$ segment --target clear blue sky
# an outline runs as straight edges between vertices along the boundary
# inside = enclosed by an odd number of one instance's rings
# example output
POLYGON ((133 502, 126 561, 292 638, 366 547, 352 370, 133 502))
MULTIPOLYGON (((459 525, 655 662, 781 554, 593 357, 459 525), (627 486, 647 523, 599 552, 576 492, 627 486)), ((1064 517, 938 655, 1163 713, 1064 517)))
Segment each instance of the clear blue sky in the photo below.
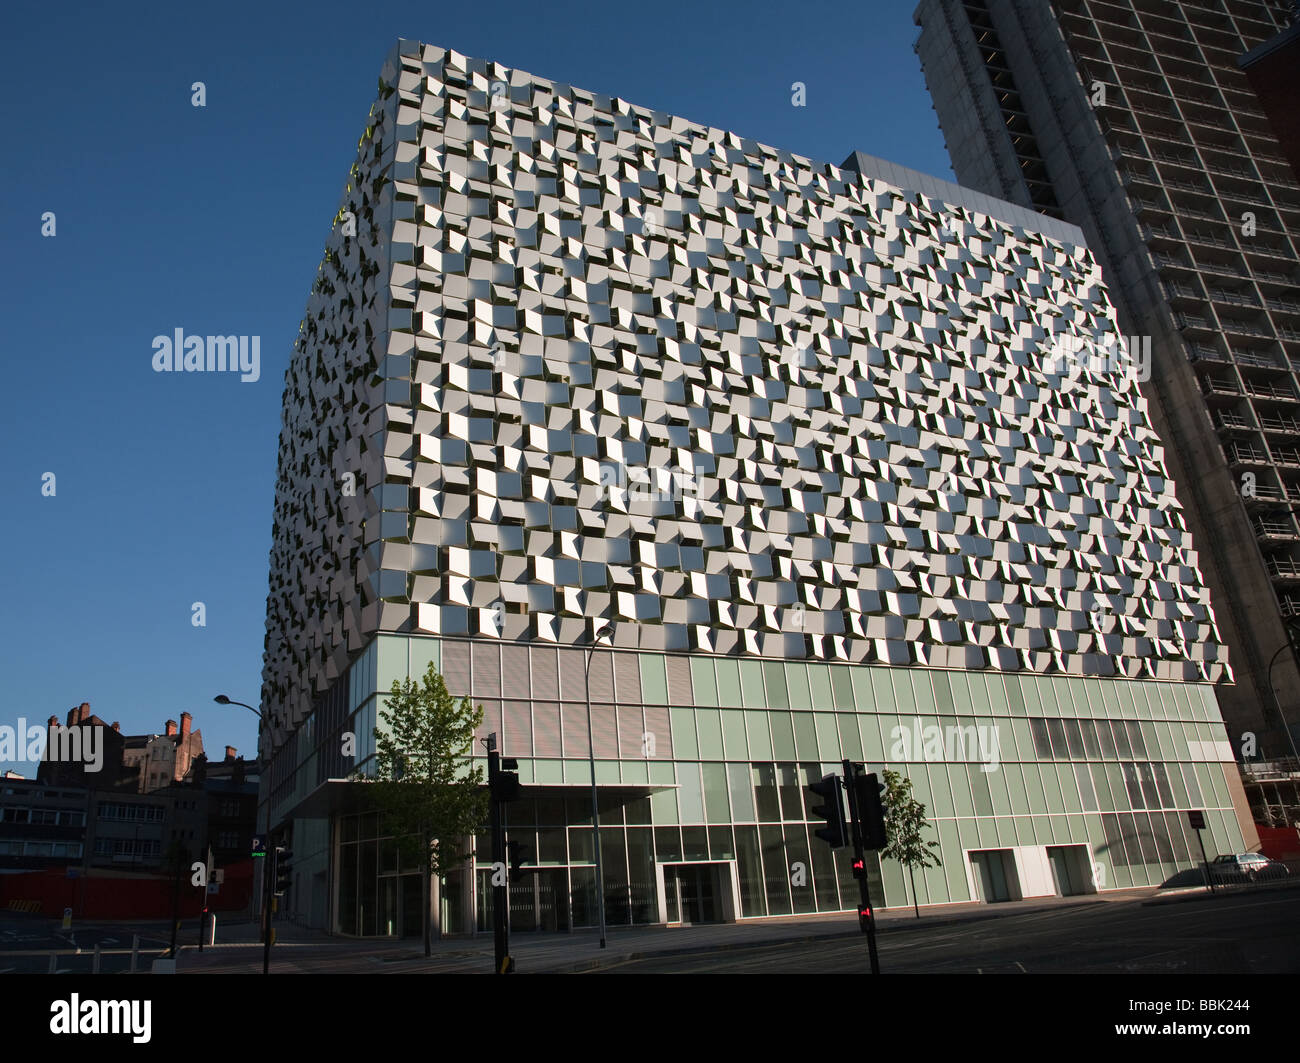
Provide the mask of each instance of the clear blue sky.
MULTIPOLYGON (((425 41, 727 130, 837 165, 855 148, 951 180, 952 174, 916 58, 910 2, 592 3, 367 3, 50 3, 7 5, 0 19, 0 98, 4 135, 0 216, 0 548, 0 724, 40 721, 82 702, 129 733, 162 731, 163 721, 190 710, 212 756, 229 743, 253 754, 257 721, 244 710, 213 705, 216 692, 258 703, 282 377, 386 54, 399 36, 425 41), (152 371, 152 339, 178 328, 188 333, 261 336, 261 379, 152 371), (807 107, 790 106, 793 81, 807 83, 807 107), (191 107, 191 84, 205 82, 207 107, 191 107), (45 211, 56 213, 56 236, 40 235, 45 211), (206 627, 192 625, 193 602, 205 603, 206 627), (46 472, 56 474, 54 497, 41 495, 46 472)), ((35 765, 5 764, 31 777, 35 765)))

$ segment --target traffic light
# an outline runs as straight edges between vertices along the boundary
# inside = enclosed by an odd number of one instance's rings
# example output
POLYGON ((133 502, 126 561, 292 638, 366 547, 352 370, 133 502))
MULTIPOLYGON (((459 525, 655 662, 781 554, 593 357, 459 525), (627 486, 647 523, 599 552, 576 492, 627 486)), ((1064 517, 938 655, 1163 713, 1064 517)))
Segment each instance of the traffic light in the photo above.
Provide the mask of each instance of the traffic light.
POLYGON ((874 914, 872 908, 867 905, 859 905, 858 909, 858 913, 860 924, 860 928, 863 932, 867 932, 873 927, 874 919, 874 914))
POLYGON ((274 893, 278 895, 284 895, 289 892, 292 880, 291 867, 292 851, 284 847, 275 847, 275 876, 274 893))
POLYGON ((884 786, 874 773, 854 776, 853 784, 855 788, 856 805, 860 821, 864 848, 877 850, 885 848, 888 843, 882 800, 884 786))
POLYGON ((495 773, 495 777, 489 780, 489 786, 491 794, 493 800, 502 803, 508 803, 519 799, 521 795, 520 783, 517 771, 518 763, 516 758, 500 758, 500 769, 495 773))
POLYGON ((824 840, 834 849, 847 845, 847 831, 843 805, 840 794, 840 779, 838 775, 833 774, 823 777, 819 782, 809 784, 808 789, 823 801, 820 805, 811 808, 811 814, 824 820, 827 826, 814 830, 815 836, 824 840))
POLYGON ((529 863, 535 863, 535 856, 532 846, 520 841, 507 841, 506 846, 510 868, 510 872, 512 877, 520 873, 524 864, 529 863))

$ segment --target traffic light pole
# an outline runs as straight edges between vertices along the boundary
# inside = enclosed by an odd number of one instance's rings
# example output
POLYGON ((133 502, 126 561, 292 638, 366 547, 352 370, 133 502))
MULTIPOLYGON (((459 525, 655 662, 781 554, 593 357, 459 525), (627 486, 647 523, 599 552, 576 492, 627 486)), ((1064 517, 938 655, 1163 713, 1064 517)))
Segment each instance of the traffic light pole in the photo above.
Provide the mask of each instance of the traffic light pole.
POLYGON ((276 865, 278 857, 277 847, 268 844, 266 854, 262 861, 264 874, 263 879, 264 901, 264 945, 263 974, 269 974, 269 966, 272 938, 271 939, 272 908, 276 877, 276 865))
POLYGON ((495 971, 500 974, 509 973, 514 968, 509 953, 508 891, 505 882, 506 853, 501 800, 497 800, 497 781, 500 770, 500 755, 495 746, 495 742, 490 740, 488 758, 489 790, 492 795, 491 806, 492 882, 495 971))
POLYGON ((859 766, 846 759, 842 763, 851 819, 855 874, 859 881, 860 891, 859 918, 861 927, 867 935, 871 968, 871 972, 876 975, 880 974, 876 938, 874 913, 871 901, 865 862, 865 851, 861 818, 858 807, 856 782, 859 766))

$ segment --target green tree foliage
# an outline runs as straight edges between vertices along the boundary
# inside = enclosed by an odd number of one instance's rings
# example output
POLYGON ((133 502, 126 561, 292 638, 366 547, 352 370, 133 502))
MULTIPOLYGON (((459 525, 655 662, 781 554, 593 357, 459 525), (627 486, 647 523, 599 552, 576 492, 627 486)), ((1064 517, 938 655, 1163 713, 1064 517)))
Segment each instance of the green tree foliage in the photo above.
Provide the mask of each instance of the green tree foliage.
POLYGON ((387 832, 400 838, 404 857, 412 862, 420 858, 432 875, 442 877, 465 860, 463 841, 480 827, 486 818, 487 806, 482 767, 471 767, 470 759, 475 731, 482 722, 484 711, 465 698, 458 701, 450 695, 442 678, 430 664, 421 680, 395 680, 378 716, 381 725, 375 729, 376 753, 372 792, 387 832))
POLYGON ((914 799, 911 780, 897 772, 887 769, 883 773, 886 790, 883 796, 887 844, 880 857, 894 859, 908 870, 916 915, 919 919, 919 906, 915 886, 914 871, 918 868, 923 869, 941 866, 941 861, 938 855, 939 843, 934 840, 925 840, 922 835, 929 826, 926 816, 926 806, 914 799))

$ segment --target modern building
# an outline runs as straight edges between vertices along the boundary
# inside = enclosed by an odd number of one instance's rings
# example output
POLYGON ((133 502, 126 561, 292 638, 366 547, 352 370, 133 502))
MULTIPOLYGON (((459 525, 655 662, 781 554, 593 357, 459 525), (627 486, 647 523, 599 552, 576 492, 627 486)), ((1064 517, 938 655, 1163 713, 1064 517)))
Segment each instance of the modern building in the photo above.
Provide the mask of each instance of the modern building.
MULTIPOLYGON (((1231 652, 1235 682, 1217 690, 1234 751, 1250 775, 1256 761, 1298 769, 1294 754, 1300 742, 1300 674, 1292 645, 1300 612, 1300 293, 1300 185, 1294 168, 1296 137, 1295 31, 1285 4, 1263 0, 921 0, 914 17, 921 30, 916 46, 959 182, 1079 225, 1102 270, 1123 331, 1152 345, 1151 379, 1141 383, 1212 594, 1222 639, 1231 652)), ((1295 802, 1286 818, 1300 820, 1295 802)))
POLYGON ((87 814, 90 806, 89 791, 83 789, 54 787, 32 780, 6 777, 0 785, 0 874, 81 863, 85 854, 87 831, 87 814))
MULTIPOLYGON (((816 838, 806 786, 848 759, 906 773, 927 808, 943 865, 916 875, 920 903, 995 900, 1162 883, 1194 867, 1198 846, 1185 812, 1203 808, 1210 856, 1257 844, 1214 691, 1226 675, 1208 591, 1097 262, 1074 225, 857 153, 839 167, 441 48, 403 41, 387 61, 286 376, 267 614, 261 816, 294 850, 289 912, 340 934, 418 934, 420 883, 349 775, 373 757, 377 708, 393 682, 436 666, 452 691, 480 703, 505 755, 517 757, 526 798, 509 809, 510 836, 535 846, 538 868, 511 885, 516 928, 590 927, 597 919, 589 772, 598 781, 606 911, 611 925, 759 917, 856 907, 848 861, 816 838)), ((489 926, 488 863, 480 837, 476 857, 441 887, 442 928, 460 933, 489 926)), ((876 904, 910 904, 906 874, 890 860, 870 868, 876 904)))

